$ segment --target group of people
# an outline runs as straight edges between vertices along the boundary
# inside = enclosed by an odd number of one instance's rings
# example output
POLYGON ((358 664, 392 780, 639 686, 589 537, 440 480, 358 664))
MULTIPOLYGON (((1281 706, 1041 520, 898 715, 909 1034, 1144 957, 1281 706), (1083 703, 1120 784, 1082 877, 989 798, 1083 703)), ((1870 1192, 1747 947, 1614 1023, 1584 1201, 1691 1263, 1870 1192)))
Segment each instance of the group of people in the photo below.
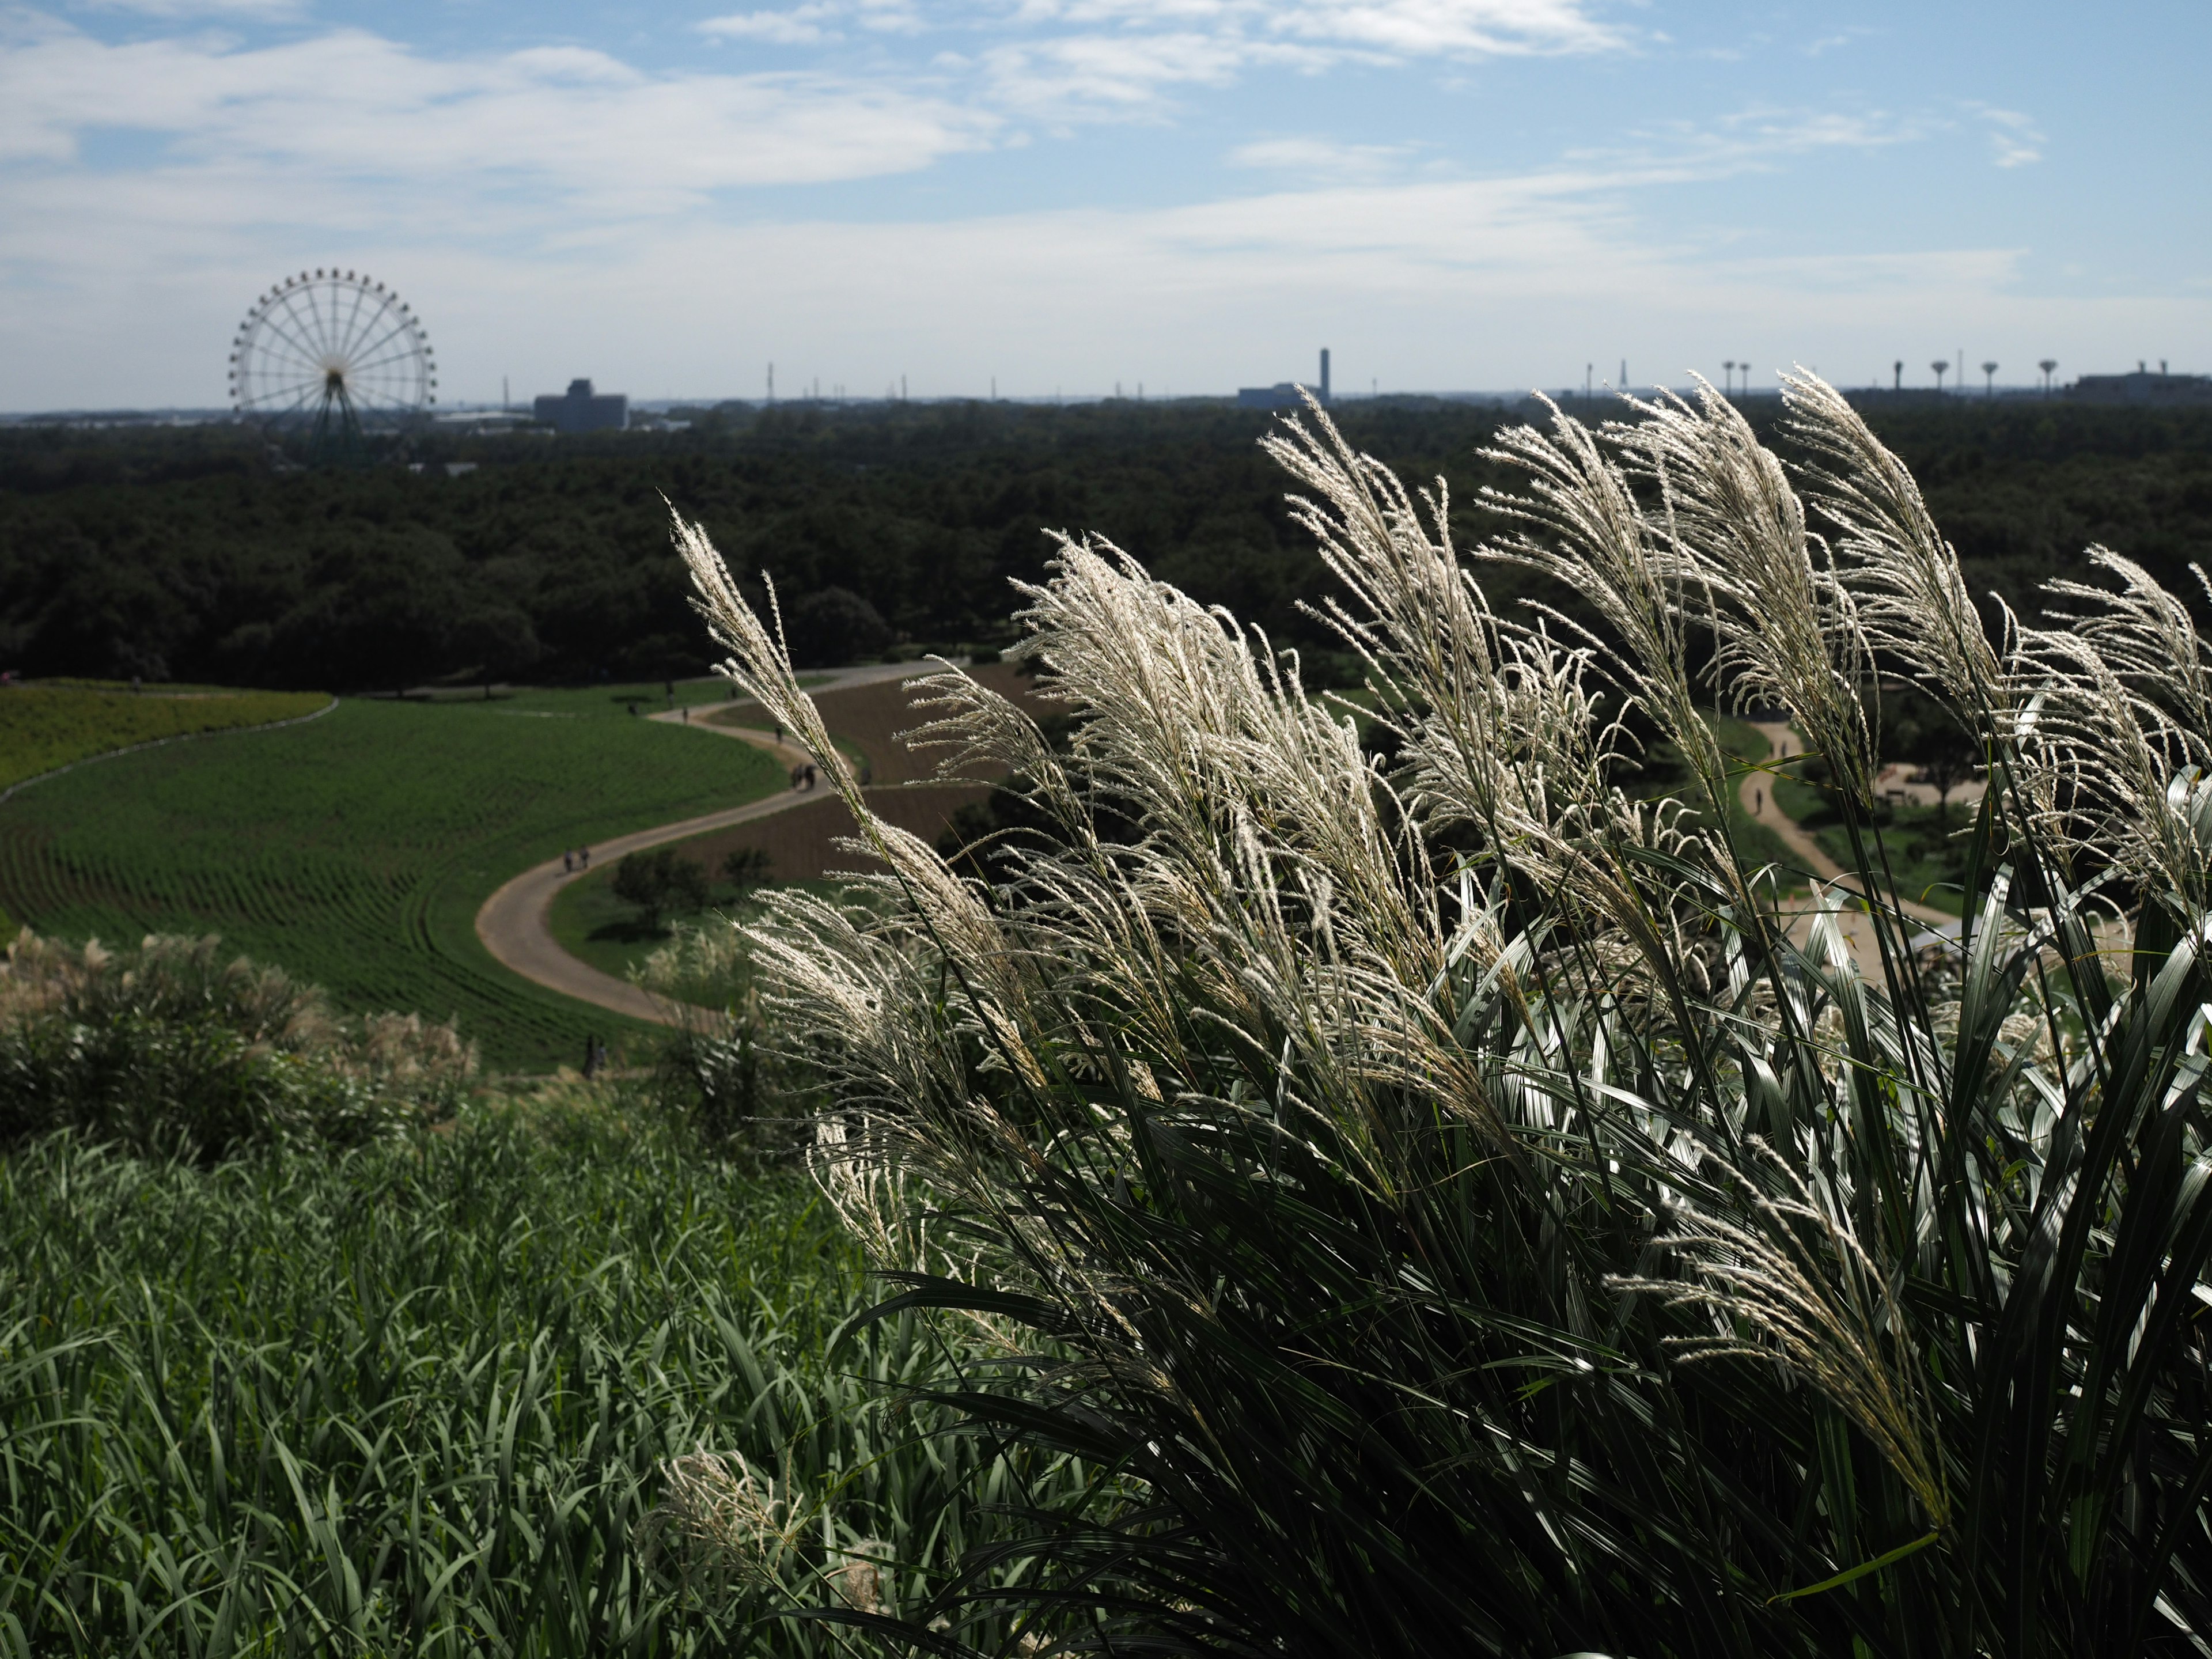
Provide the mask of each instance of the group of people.
POLYGON ((811 791, 817 785, 817 768, 811 763, 793 766, 791 769, 790 777, 791 787, 794 790, 803 789, 811 791))
POLYGON ((590 868, 591 852, 587 846, 574 849, 564 849, 563 856, 564 872, 571 874, 590 868))

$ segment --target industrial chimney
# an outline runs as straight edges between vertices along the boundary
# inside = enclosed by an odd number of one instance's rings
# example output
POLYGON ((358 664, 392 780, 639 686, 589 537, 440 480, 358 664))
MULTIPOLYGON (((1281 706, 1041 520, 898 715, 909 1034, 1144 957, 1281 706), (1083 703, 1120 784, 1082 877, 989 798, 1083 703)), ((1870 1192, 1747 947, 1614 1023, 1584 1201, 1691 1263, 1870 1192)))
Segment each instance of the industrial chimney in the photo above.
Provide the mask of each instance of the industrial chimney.
POLYGON ((1326 406, 1330 401, 1330 353, 1328 349, 1323 347, 1320 351, 1319 396, 1321 403, 1326 406))

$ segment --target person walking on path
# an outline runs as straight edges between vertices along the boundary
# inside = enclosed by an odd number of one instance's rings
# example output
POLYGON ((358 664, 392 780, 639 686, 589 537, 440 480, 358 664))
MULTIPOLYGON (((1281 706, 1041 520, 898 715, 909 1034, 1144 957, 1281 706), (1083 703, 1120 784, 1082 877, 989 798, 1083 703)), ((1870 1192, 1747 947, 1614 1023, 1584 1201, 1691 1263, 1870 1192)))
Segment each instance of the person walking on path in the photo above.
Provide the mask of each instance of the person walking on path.
POLYGON ((574 853, 573 849, 564 849, 563 857, 564 873, 574 873, 575 866, 574 860, 574 853))
POLYGON ((579 849, 579 868, 588 871, 590 864, 590 850, 587 846, 579 849))

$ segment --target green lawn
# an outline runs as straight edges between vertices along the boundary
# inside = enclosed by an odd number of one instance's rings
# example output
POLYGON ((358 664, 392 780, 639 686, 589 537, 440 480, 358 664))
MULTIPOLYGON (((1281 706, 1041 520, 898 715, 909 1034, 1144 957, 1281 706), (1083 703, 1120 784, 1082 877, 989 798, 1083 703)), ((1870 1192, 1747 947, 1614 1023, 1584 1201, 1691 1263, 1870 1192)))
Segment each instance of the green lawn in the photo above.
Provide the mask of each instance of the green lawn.
POLYGON ((70 683, 33 683, 0 689, 0 788, 99 754, 167 738, 264 724, 312 714, 331 701, 325 694, 312 692, 240 691, 166 687, 137 695, 124 687, 70 683))
POLYGON ((704 909, 684 917, 665 916, 659 926, 651 926, 640 908, 614 896, 611 884, 616 865, 607 865, 567 883, 556 897, 550 914, 551 932, 564 950, 603 972, 620 977, 672 937, 669 922, 733 910, 744 897, 739 890, 717 881, 704 909))
POLYGON ((782 786, 781 769, 748 744, 629 717, 601 693, 540 693, 532 697, 574 708, 534 708, 525 700, 422 704, 350 700, 310 724, 151 750, 57 777, 0 805, 0 905, 19 921, 58 936, 133 940, 147 932, 217 932, 239 950, 325 986, 343 1008, 413 1010, 438 1019, 454 1015, 495 1066, 539 1069, 571 1056, 586 1027, 617 1036, 636 1029, 525 981, 495 963, 476 938, 472 921, 483 898, 505 878, 570 846, 742 803, 782 786))

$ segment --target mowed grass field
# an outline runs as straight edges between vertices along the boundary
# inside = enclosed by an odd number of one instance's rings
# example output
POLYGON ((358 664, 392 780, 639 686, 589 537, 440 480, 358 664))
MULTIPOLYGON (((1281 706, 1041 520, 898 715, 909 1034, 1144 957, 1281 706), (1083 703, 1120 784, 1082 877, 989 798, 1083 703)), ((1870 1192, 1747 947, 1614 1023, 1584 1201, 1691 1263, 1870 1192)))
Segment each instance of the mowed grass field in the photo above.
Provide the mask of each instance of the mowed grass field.
POLYGON ((148 932, 219 933, 230 946, 325 986, 347 1010, 395 1009, 456 1019, 495 1067, 538 1071, 578 1054, 586 1030, 618 1040, 638 1029, 531 984, 497 964, 477 939, 472 920, 483 898, 508 877, 574 844, 744 802, 785 785, 781 768, 747 744, 629 715, 624 690, 535 693, 501 701, 425 703, 353 701, 307 724, 148 750, 50 779, 0 805, 0 908, 45 933, 133 942, 148 932))
POLYGON ((134 694, 127 687, 33 683, 0 689, 0 791, 41 774, 106 752, 179 737, 266 724, 309 715, 331 702, 324 693, 166 687, 134 694))

